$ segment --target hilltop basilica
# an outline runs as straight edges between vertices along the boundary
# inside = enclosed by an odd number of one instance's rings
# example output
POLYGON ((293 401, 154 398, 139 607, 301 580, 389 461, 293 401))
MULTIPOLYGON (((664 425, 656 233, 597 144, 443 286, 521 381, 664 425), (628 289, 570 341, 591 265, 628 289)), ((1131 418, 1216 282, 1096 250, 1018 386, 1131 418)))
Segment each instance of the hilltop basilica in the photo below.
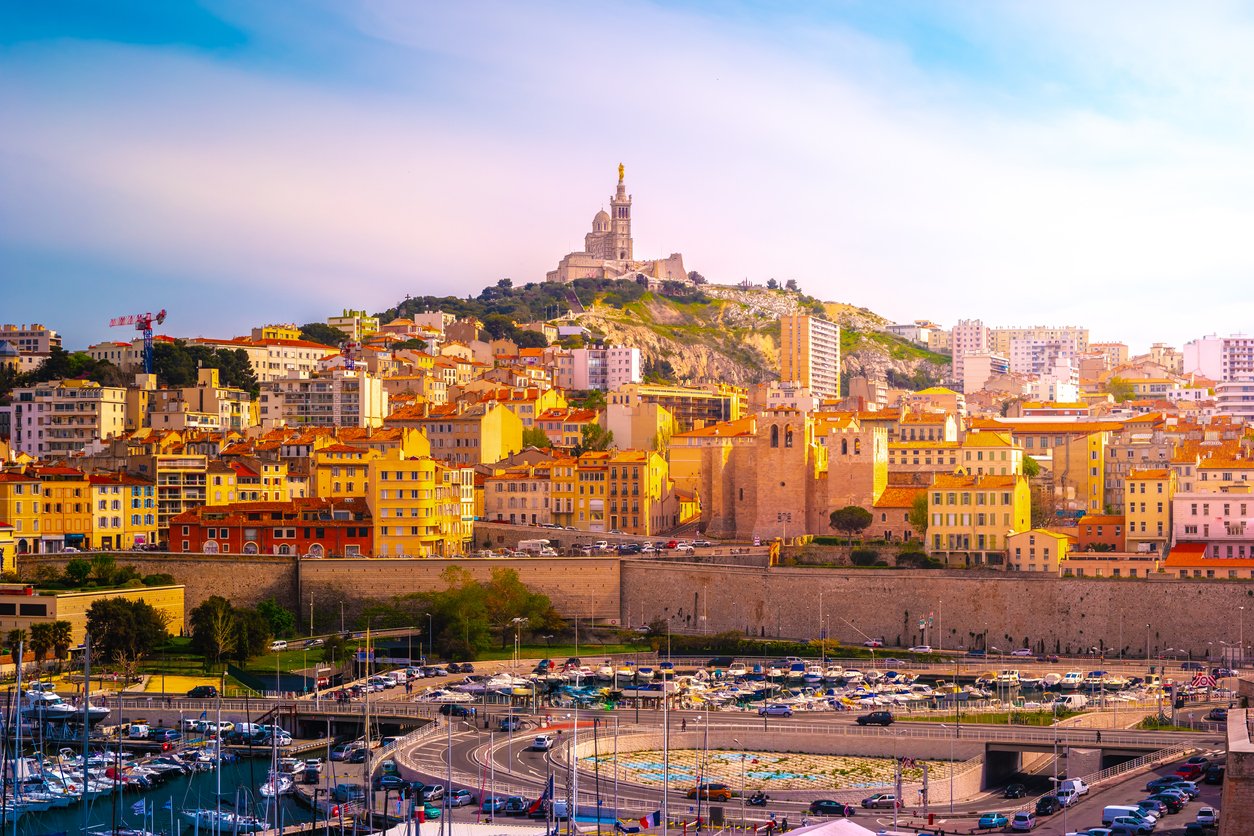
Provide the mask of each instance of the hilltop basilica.
POLYGON ((546 281, 567 283, 582 278, 633 278, 642 275, 654 282, 669 280, 689 282, 681 254, 673 252, 668 258, 642 261, 634 260, 631 230, 631 212, 632 196, 626 193, 624 181, 624 166, 619 164, 616 191, 610 202, 610 213, 603 209, 594 216, 591 231, 585 235, 584 251, 568 253, 559 263, 558 268, 546 274, 546 281))

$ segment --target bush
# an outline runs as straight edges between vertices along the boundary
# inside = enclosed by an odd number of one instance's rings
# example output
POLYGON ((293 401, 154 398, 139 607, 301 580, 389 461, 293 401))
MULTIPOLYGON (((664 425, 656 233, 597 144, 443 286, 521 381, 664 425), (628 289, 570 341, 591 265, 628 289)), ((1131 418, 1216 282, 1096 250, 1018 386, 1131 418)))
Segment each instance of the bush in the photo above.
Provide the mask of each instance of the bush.
POLYGON ((817 545, 821 545, 836 546, 845 544, 844 538, 839 538, 834 536, 822 535, 813 535, 812 542, 817 545))
POLYGON ((919 568, 930 569, 943 567, 943 563, 939 560, 931 557, 925 553, 920 551, 909 551, 900 553, 897 557, 897 566, 907 568, 919 568))
POLYGON ((878 562, 879 554, 878 550, 868 549, 853 549, 850 554, 851 563, 856 566, 873 566, 878 562))

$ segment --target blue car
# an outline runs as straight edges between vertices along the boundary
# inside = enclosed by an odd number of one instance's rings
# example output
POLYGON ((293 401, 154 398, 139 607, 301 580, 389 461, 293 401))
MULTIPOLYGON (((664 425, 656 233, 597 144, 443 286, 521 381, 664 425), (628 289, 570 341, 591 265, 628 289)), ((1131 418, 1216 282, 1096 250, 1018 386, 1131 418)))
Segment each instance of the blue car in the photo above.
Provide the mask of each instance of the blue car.
POLYGON ((987 812, 980 815, 976 828, 985 829, 1002 828, 1008 826, 1008 817, 998 812, 987 812))
POLYGON ((758 713, 762 716, 774 716, 793 717, 793 710, 787 705, 781 704, 772 704, 760 708, 758 713))
POLYGON ((507 801, 507 797, 485 797, 480 807, 481 812, 488 812, 495 813, 503 811, 507 801))

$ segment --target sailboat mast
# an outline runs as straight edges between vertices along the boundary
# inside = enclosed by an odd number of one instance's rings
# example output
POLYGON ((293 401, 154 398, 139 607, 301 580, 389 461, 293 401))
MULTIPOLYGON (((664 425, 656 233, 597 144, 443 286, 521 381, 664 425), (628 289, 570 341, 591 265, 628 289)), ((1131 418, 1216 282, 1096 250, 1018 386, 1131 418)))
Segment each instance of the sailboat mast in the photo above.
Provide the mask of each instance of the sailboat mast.
POLYGON ((364 738, 366 755, 363 762, 364 778, 363 783, 366 793, 366 805, 367 821, 373 822, 373 791, 371 781, 370 709, 371 664, 372 655, 371 646, 371 629, 368 621, 366 633, 365 671, 366 675, 363 718, 364 724, 364 738))
POLYGON ((84 675, 82 751, 82 781, 81 801, 83 816, 83 833, 88 833, 90 811, 88 803, 88 769, 90 730, 89 718, 90 696, 90 665, 91 643, 90 633, 86 633, 84 639, 84 675))
MULTIPOLYGON (((21 720, 20 709, 15 726, 15 743, 12 757, 10 761, 13 772, 13 782, 14 792, 12 797, 15 807, 18 798, 21 781, 18 772, 18 766, 21 760, 21 720)), ((15 692, 20 701, 22 690, 22 680, 24 652, 24 640, 19 640, 18 647, 18 655, 15 660, 16 664, 16 683, 15 692)), ((13 822, 14 828, 14 835, 16 836, 18 819, 16 815, 13 822)), ((4 795, 5 803, 7 803, 8 794, 6 790, 4 795)))

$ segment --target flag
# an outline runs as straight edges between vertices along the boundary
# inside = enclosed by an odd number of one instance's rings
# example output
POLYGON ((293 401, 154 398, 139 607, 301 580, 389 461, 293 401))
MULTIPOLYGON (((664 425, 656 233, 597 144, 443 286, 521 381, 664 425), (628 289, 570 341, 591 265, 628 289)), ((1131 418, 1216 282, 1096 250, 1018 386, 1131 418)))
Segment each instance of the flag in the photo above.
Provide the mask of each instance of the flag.
POLYGON ((540 811, 545 803, 551 801, 554 796, 554 776, 550 774, 546 783, 544 791, 539 798, 532 802, 527 811, 529 815, 536 812, 540 811))
POLYGON ((146 811, 145 800, 141 800, 134 803, 131 808, 133 815, 144 815, 146 811))
POLYGON ((201 715, 199 719, 203 720, 207 719, 207 710, 203 710, 201 715))
POLYGON ((655 811, 643 817, 640 821, 642 828, 647 829, 651 827, 656 827, 661 825, 661 816, 660 811, 655 811))
POLYGON ((174 809, 173 808, 172 798, 167 800, 163 806, 163 810, 169 811, 174 809))

